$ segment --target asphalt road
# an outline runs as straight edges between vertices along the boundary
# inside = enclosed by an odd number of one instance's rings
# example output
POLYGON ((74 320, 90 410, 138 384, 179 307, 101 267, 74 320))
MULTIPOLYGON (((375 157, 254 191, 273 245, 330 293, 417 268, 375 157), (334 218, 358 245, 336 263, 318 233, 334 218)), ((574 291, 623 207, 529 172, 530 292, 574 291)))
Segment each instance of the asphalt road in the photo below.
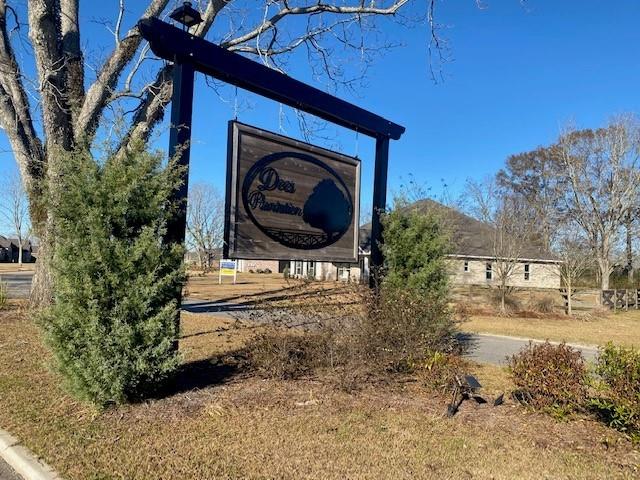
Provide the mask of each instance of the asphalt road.
MULTIPOLYGON (((544 343, 540 340, 531 340, 524 338, 497 335, 466 333, 459 335, 468 345, 468 351, 466 355, 469 359, 477 362, 498 365, 506 365, 507 358, 519 351, 531 341, 534 343, 544 343)), ((569 345, 581 351, 584 357, 588 361, 594 359, 597 353, 597 347, 572 344, 569 345)), ((557 344, 560 342, 549 342, 553 344, 557 344)))
POLYGON ((0 281, 7 284, 7 293, 9 298, 28 298, 33 277, 33 272, 20 272, 18 273, 0 273, 0 281))
POLYGON ((5 463, 1 460, 0 461, 0 480, 21 480, 21 477, 20 477, 5 463))

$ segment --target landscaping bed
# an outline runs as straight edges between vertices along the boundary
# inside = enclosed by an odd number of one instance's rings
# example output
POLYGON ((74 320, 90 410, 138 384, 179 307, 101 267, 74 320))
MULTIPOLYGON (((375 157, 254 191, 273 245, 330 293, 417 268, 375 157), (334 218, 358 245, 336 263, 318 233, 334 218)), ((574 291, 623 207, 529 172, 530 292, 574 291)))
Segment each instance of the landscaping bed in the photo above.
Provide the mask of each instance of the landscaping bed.
MULTIPOLYGON (((622 435, 585 417, 559 422, 546 415, 533 413, 510 400, 498 408, 466 401, 453 419, 445 419, 446 399, 424 388, 418 376, 402 376, 393 381, 366 384, 350 394, 341 390, 328 378, 318 375, 292 380, 264 380, 239 367, 236 354, 262 327, 243 321, 209 315, 184 315, 181 347, 185 364, 177 383, 158 399, 100 411, 71 399, 59 385, 59 378, 49 371, 50 358, 24 305, 13 301, 8 310, 0 312, 0 427, 11 431, 67 479, 258 478, 638 478, 640 455, 622 435)), ((511 386, 503 369, 477 366, 473 370, 485 387, 483 393, 489 400, 511 386)))

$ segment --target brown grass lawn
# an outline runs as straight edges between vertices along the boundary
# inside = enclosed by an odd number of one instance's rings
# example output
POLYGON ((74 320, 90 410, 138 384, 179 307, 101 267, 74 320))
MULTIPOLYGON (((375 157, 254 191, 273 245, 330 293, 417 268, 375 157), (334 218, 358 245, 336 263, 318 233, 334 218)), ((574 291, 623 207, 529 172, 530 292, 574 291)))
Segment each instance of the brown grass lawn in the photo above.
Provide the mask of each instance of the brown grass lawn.
MULTIPOLYGON (((560 315, 549 318, 502 317, 495 315, 472 315, 469 320, 460 325, 461 329, 469 332, 488 333, 538 339, 545 339, 593 345, 602 345, 610 341, 622 345, 640 347, 640 310, 607 314, 594 314, 587 319, 567 318, 560 315)), ((300 280, 291 280, 287 284, 281 274, 238 274, 238 284, 234 285, 226 277, 223 285, 218 285, 218 278, 216 273, 205 276, 191 275, 187 287, 188 297, 210 300, 221 300, 243 303, 258 303, 281 296, 291 295, 306 302, 309 292, 322 291, 334 300, 350 289, 340 282, 316 282, 306 285, 300 280)))
POLYGON ((612 342, 622 345, 640 347, 640 310, 631 310, 627 312, 621 312, 595 316, 586 320, 559 317, 555 318, 529 318, 486 316, 473 316, 460 326, 463 330, 473 332, 499 334, 530 338, 581 343, 591 345, 602 345, 608 342, 612 342))
POLYGON ((189 297, 210 300, 236 301, 249 298, 253 295, 265 292, 285 291, 303 283, 301 280, 290 279, 288 284, 284 279, 282 274, 261 274, 237 273, 237 282, 234 286, 232 277, 223 277, 222 284, 218 284, 218 273, 214 272, 203 275, 196 272, 190 272, 185 294, 189 297))
POLYGON ((34 271, 35 267, 35 263, 26 263, 21 266, 15 263, 0 263, 0 273, 10 273, 24 271, 34 271))
MULTIPOLYGON (((446 400, 432 396, 415 380, 366 387, 350 395, 337 389, 324 377, 293 381, 262 380, 246 372, 235 371, 230 356, 257 330, 249 323, 211 316, 184 315, 181 348, 185 357, 185 367, 173 392, 160 399, 99 412, 70 398, 59 385, 59 379, 50 370, 50 356, 39 340, 39 334, 21 303, 12 303, 9 310, 0 311, 0 427, 9 430, 68 479, 220 479, 225 478, 358 479, 362 478, 503 479, 570 478, 574 479, 639 478, 640 454, 617 433, 582 417, 560 423, 547 416, 530 413, 510 401, 497 408, 466 403, 454 419, 443 418, 446 400)), ((486 386, 485 396, 492 397, 510 385, 503 371, 496 367, 478 367, 473 370, 486 386)))

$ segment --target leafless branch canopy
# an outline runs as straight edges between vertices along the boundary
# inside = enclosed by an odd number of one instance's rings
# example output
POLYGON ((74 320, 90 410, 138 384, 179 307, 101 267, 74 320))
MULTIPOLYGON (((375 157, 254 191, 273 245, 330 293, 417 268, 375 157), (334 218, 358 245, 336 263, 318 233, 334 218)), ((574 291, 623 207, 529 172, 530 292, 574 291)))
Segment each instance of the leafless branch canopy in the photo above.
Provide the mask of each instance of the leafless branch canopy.
MULTIPOLYGON (((97 45, 81 32, 82 5, 79 0, 28 0, 27 5, 9 0, 0 0, 0 125, 10 142, 26 189, 32 199, 41 198, 45 180, 57 177, 57 152, 68 151, 79 145, 91 145, 99 132, 103 120, 124 116, 130 126, 121 146, 133 140, 147 140, 162 118, 172 92, 172 66, 154 57, 136 29, 137 21, 143 18, 166 16, 175 3, 168 0, 146 0, 146 8, 134 17, 135 3, 125 0, 114 2, 112 20, 92 19, 95 28, 102 28, 111 42, 111 46, 97 45), (35 69, 20 63, 25 53, 34 57, 35 69)), ((272 68, 287 72, 289 59, 305 57, 314 77, 330 88, 352 88, 361 80, 372 57, 397 44, 385 38, 378 26, 380 19, 391 18, 400 23, 420 18, 420 2, 405 0, 233 0, 202 0, 194 3, 202 13, 204 22, 192 28, 192 33, 201 37, 210 34, 211 39, 229 50, 252 56, 272 68)), ((35 224, 41 224, 47 216, 43 206, 39 215, 33 215, 35 224)))

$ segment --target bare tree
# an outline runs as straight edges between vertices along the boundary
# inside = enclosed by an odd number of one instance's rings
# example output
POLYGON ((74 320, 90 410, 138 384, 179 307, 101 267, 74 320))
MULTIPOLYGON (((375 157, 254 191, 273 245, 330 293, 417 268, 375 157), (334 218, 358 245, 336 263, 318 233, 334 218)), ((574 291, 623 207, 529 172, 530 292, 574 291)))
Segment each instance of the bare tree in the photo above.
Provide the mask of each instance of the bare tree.
POLYGON ((562 286, 565 290, 565 294, 567 298, 566 311, 567 315, 572 315, 573 311, 573 297, 576 291, 577 283, 584 273, 593 266, 593 258, 590 254, 590 249, 589 245, 580 229, 570 225, 563 227, 557 237, 554 250, 560 261, 558 271, 562 286))
POLYGON ((509 156, 506 162, 506 167, 497 173, 497 182, 500 187, 506 189, 511 194, 520 196, 535 217, 540 239, 545 250, 550 251, 557 223, 562 220, 558 207, 559 198, 563 191, 563 177, 558 174, 558 161, 550 148, 541 147, 532 151, 509 156))
POLYGON ((488 178, 481 182, 467 181, 467 200, 471 203, 470 208, 472 214, 490 227, 490 239, 492 247, 491 272, 496 281, 496 286, 500 295, 500 310, 502 314, 506 313, 506 299, 514 289, 512 280, 522 262, 522 258, 525 247, 531 242, 533 231, 532 227, 534 218, 520 196, 510 195, 499 188, 494 178, 488 178))
MULTIPOLYGON (((172 92, 172 66, 151 56, 136 27, 137 19, 164 16, 170 2, 166 0, 145 0, 146 7, 137 18, 130 18, 132 6, 122 0, 114 3, 114 20, 102 22, 113 34, 113 46, 92 45, 90 50, 83 46, 79 10, 80 0, 28 0, 25 10, 24 3, 0 0, 0 124, 10 142, 30 203, 30 212, 35 231, 40 239, 40 253, 32 294, 34 303, 46 303, 50 298, 52 286, 47 262, 54 242, 52 221, 47 209, 61 196, 59 177, 65 154, 80 146, 91 145, 105 123, 118 116, 124 117, 129 126, 121 147, 126 148, 133 141, 146 141, 162 118, 172 92), (95 61, 94 51, 108 51, 105 58, 95 61), (35 62, 35 78, 30 78, 32 57, 35 62), (28 28, 28 39, 22 32, 25 24, 28 28)), ((191 28, 191 34, 202 38, 216 25, 214 40, 226 49, 255 57, 270 67, 283 71, 287 69, 287 59, 296 52, 306 54, 314 76, 328 81, 329 85, 351 87, 362 75, 350 75, 349 66, 359 63, 365 67, 380 50, 393 45, 381 39, 376 19, 390 16, 402 21, 421 17, 418 12, 400 20, 399 12, 409 4, 425 5, 407 0, 331 0, 265 0, 258 2, 247 0, 209 0, 196 2, 205 21, 191 28)))
POLYGON ((4 218, 5 222, 12 228, 18 243, 18 264, 21 266, 23 262, 23 250, 29 240, 30 232, 30 226, 27 197, 20 177, 17 173, 11 175, 2 183, 0 193, 0 217, 4 218))
POLYGON ((224 200, 218 191, 213 185, 205 183, 197 183, 190 189, 187 217, 187 242, 197 253, 201 268, 205 271, 211 270, 214 251, 222 247, 224 228, 224 200))
POLYGON ((628 215, 637 208, 638 189, 640 188, 640 174, 638 170, 638 157, 640 153, 640 129, 635 118, 628 116, 614 118, 606 127, 595 130, 567 130, 561 137, 554 149, 561 168, 560 173, 566 180, 564 193, 561 200, 561 207, 566 215, 580 226, 590 246, 599 268, 601 288, 608 289, 610 275, 613 270, 612 254, 628 215))

